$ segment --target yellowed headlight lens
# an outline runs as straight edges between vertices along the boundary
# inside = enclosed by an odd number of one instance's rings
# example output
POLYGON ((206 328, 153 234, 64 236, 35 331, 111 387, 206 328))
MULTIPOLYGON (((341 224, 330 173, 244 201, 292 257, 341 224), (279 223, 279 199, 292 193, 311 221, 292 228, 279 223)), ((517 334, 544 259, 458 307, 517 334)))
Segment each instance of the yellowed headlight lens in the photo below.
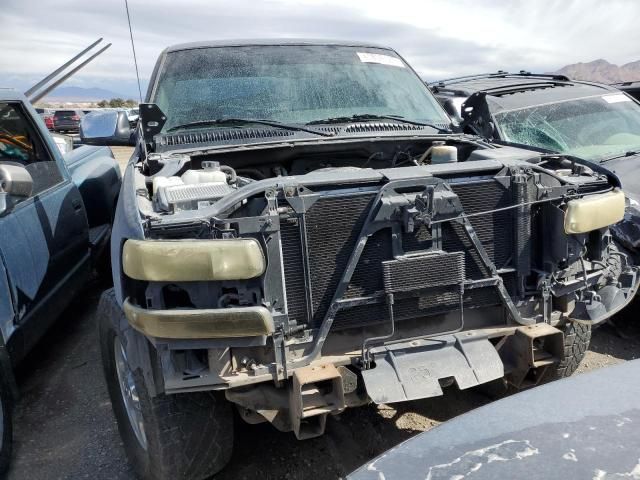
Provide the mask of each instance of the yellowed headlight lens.
POLYGON ((174 339, 197 339, 243 337, 252 337, 272 334, 274 330, 273 318, 267 308, 260 306, 241 307, 212 309, 185 309, 147 310, 134 305, 127 298, 124 303, 125 315, 131 325, 137 330, 151 337, 174 339))
POLYGON ((260 245, 256 239, 198 240, 130 240, 125 241, 122 258, 124 273, 129 277, 137 280, 170 282, 187 281, 242 280, 254 278, 264 274, 266 262, 260 245))
POLYGON ((579 234, 588 232, 612 225, 620 221, 624 218, 625 205, 625 197, 623 192, 616 188, 614 191, 602 194, 597 194, 584 197, 580 199, 570 200, 567 204, 564 221, 564 229, 566 234, 579 234))

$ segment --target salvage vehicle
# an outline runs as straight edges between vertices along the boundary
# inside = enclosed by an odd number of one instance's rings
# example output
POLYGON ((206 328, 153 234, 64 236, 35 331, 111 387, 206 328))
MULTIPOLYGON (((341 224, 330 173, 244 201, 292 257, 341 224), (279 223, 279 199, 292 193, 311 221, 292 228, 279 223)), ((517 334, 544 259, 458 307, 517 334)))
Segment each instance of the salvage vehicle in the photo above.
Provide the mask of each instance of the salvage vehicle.
MULTIPOLYGON (((158 59, 140 115, 135 150, 124 175, 111 244, 114 287, 102 296, 99 308, 100 341, 108 390, 128 458, 143 478, 206 478, 229 462, 233 443, 233 405, 246 423, 268 422, 302 440, 323 434, 328 416, 358 405, 395 402, 440 396, 445 385, 464 389, 505 377, 517 388, 572 374, 589 344, 591 323, 601 321, 625 306, 638 287, 637 271, 612 240, 608 227, 622 218, 626 202, 615 177, 593 164, 514 148, 492 146, 478 137, 452 132, 450 119, 414 71, 393 49, 352 42, 270 41, 184 44, 166 49, 158 59)), ((129 131, 116 115, 111 121, 82 126, 84 138, 98 144, 129 141, 129 131)))
POLYGON ((628 81, 624 82, 620 82, 611 85, 620 90, 625 92, 633 97, 637 100, 640 100, 640 81, 628 81))
POLYGON ((636 261, 640 260, 640 175, 637 168, 640 157, 640 103, 614 86, 574 80, 562 75, 542 75, 523 72, 512 74, 501 71, 497 73, 462 77, 434 82, 428 85, 448 112, 466 129, 496 143, 535 149, 544 152, 556 152, 585 159, 599 164, 617 176, 630 203, 624 221, 612 228, 616 239, 627 248, 633 251, 636 261))
POLYGON ((63 156, 41 117, 23 94, 10 89, 0 89, 0 475, 8 468, 12 449, 12 410, 18 395, 13 369, 36 345, 74 297, 86 284, 94 268, 109 264, 109 243, 113 214, 121 184, 120 168, 107 147, 81 147, 63 156))
POLYGON ((637 407, 640 384, 628 380, 640 376, 640 359, 618 365, 610 366, 514 395, 479 408, 448 421, 430 431, 424 432, 389 450, 347 476, 347 480, 445 480, 469 478, 476 480, 511 479, 527 478, 533 480, 564 479, 612 479, 637 478, 640 471, 640 437, 637 433, 640 411, 637 407), (579 398, 580 402, 573 402, 571 408, 557 408, 572 398, 579 398))

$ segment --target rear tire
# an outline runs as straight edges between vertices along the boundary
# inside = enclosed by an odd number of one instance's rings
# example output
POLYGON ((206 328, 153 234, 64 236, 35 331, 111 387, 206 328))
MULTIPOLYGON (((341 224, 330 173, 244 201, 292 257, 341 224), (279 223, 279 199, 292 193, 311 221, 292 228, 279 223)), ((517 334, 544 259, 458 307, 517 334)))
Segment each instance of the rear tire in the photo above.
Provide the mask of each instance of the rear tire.
POLYGON ((11 390, 7 383, 4 379, 0 379, 0 418, 1 422, 0 429, 1 429, 0 438, 1 443, 0 448, 0 477, 6 472, 10 464, 12 451, 12 426, 13 404, 13 398, 11 390))
POLYGON ((547 382, 571 376, 579 366, 585 355, 590 343, 592 326, 590 324, 574 322, 569 322, 563 327, 564 339, 564 358, 555 366, 551 368, 545 380, 547 382))
POLYGON ((150 396, 141 369, 131 370, 126 359, 126 348, 122 349, 122 357, 118 352, 121 345, 126 347, 125 336, 113 326, 121 324, 123 313, 115 299, 114 291, 110 289, 103 294, 99 305, 100 339, 104 371, 113 409, 128 458, 138 475, 144 479, 166 480, 179 478, 185 480, 200 480, 211 476, 218 472, 230 461, 233 445, 233 411, 229 402, 212 392, 205 392, 150 396))

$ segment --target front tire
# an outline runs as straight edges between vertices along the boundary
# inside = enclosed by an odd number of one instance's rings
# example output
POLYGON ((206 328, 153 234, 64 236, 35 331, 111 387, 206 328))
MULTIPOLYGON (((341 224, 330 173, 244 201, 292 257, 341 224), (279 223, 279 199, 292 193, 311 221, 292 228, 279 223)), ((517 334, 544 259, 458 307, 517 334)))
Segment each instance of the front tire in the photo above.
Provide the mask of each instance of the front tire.
POLYGON ((564 357, 548 374, 546 381, 551 381, 571 376, 575 372, 585 355, 590 343, 592 327, 587 323, 577 322, 573 321, 568 323, 563 327, 564 339, 564 357))
POLYGON ((126 353, 126 337, 113 325, 120 325, 123 314, 115 299, 114 291, 110 289, 103 294, 99 305, 100 339, 104 371, 114 413, 127 455, 136 472, 141 478, 165 480, 173 479, 198 480, 209 477, 220 471, 230 461, 233 445, 233 412, 231 406, 226 400, 211 392, 204 392, 168 395, 163 393, 152 397, 149 393, 141 369, 131 369, 126 353))

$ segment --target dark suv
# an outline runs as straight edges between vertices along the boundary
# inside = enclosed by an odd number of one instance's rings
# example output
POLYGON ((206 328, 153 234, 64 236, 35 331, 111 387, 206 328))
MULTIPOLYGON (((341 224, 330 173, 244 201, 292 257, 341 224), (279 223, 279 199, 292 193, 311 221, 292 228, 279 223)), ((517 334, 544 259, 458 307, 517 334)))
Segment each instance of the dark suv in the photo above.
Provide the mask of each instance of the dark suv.
POLYGON ((637 163, 640 158, 640 104, 628 89, 623 92, 613 86, 576 80, 560 75, 545 75, 522 72, 515 74, 500 71, 493 74, 478 75, 438 81, 428 85, 448 113, 460 122, 465 131, 479 134, 492 143, 522 147, 547 153, 558 153, 574 158, 582 158, 617 175, 630 205, 625 220, 613 228, 615 236, 629 248, 640 253, 640 177, 637 172, 637 163))
POLYGON ((67 131, 68 132, 72 131, 75 132, 79 131, 80 120, 84 116, 84 112, 81 110, 56 110, 53 116, 53 121, 54 131, 59 132, 67 131))
POLYGON ((611 85, 625 92, 640 101, 640 81, 628 81, 626 82, 615 83, 611 85))

